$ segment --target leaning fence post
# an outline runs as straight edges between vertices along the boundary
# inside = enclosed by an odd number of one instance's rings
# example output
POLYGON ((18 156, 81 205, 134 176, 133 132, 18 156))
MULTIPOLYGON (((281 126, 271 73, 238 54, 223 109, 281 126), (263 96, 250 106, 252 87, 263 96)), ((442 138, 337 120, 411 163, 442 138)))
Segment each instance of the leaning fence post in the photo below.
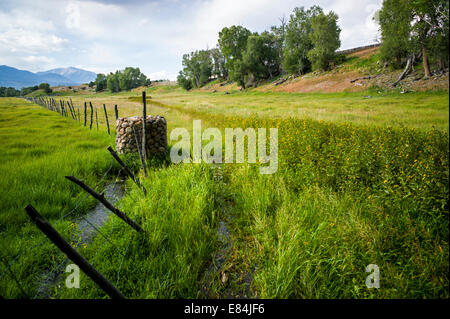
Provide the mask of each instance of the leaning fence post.
POLYGON ((25 209, 28 215, 35 224, 67 257, 80 267, 81 270, 87 275, 106 293, 112 298, 117 299, 125 299, 125 296, 114 286, 100 273, 85 259, 40 215, 33 206, 29 205, 25 209))
POLYGON ((93 107, 91 102, 89 102, 90 106, 90 129, 92 129, 93 119, 93 107))
POLYGON ((110 130, 109 125, 108 116, 105 104, 103 104, 103 106, 105 114, 106 121, 108 134, 110 135, 110 130))
POLYGON ((82 188, 92 196, 101 202, 103 205, 117 216, 123 220, 129 225, 137 231, 140 232, 144 232, 140 225, 139 225, 131 219, 124 213, 115 207, 108 201, 105 198, 103 193, 99 194, 92 189, 88 186, 82 181, 78 179, 73 176, 65 176, 65 178, 73 182, 78 185, 82 188))
POLYGON ((107 149, 116 160, 122 167, 124 170, 138 187, 142 188, 143 191, 146 196, 146 192, 147 194, 145 187, 140 183, 139 179, 135 177, 135 176, 125 163, 121 160, 117 153, 115 152, 111 146, 110 145, 107 149))
POLYGON ((66 117, 66 111, 64 105, 60 99, 60 103, 62 111, 62 115, 65 117, 66 117))

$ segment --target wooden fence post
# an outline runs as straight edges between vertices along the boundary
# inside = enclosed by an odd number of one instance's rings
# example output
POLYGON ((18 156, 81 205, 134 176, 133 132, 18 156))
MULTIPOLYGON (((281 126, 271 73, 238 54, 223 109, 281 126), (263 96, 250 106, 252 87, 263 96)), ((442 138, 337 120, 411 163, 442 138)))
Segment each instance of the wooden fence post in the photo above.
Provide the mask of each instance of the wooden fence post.
POLYGON ((105 114, 106 121, 108 134, 110 135, 110 130, 108 116, 105 104, 103 104, 103 106, 105 114))
POLYGON ((146 143, 146 92, 142 90, 143 108, 142 127, 142 153, 145 161, 147 160, 146 143))
POLYGON ((62 114, 65 118, 66 116, 66 109, 65 111, 64 105, 60 99, 60 103, 62 111, 62 114))
POLYGON ((116 104, 114 108, 115 108, 115 117, 117 123, 118 117, 118 108, 116 104))
POLYGON ((96 126, 98 132, 98 119, 97 108, 95 108, 95 112, 96 122, 96 126))
POLYGON ((87 105, 85 101, 84 104, 84 126, 86 126, 87 118, 87 113, 86 115, 87 111, 87 105))
POLYGON ((115 152, 111 146, 110 146, 107 148, 108 150, 116 161, 121 165, 124 170, 133 181, 136 185, 142 189, 145 195, 146 195, 147 192, 144 186, 140 183, 139 179, 135 177, 135 176, 132 172, 120 158, 116 152, 115 152))
POLYGON ((81 187, 92 196, 98 200, 108 209, 120 218, 137 231, 140 232, 144 232, 142 228, 137 223, 132 220, 124 213, 115 207, 108 201, 105 198, 103 193, 99 194, 92 189, 88 186, 82 181, 78 179, 73 176, 65 176, 65 178, 73 182, 81 187))
POLYGON ((93 119, 93 107, 91 102, 89 102, 90 106, 90 129, 92 129, 93 119))
POLYGON ((80 267, 81 270, 87 275, 106 293, 112 298, 117 299, 125 299, 125 296, 114 286, 100 273, 85 259, 44 219, 42 217, 30 204, 25 208, 28 215, 35 224, 67 257, 80 267))
POLYGON ((72 119, 76 120, 75 119, 75 116, 71 105, 68 100, 67 103, 67 104, 69 108, 71 115, 72 119))

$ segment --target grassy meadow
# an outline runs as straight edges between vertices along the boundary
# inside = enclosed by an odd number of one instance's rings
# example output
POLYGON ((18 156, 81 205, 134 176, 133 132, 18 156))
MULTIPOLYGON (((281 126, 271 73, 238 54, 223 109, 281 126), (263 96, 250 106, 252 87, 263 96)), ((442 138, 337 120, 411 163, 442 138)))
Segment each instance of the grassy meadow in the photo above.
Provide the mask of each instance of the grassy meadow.
MULTIPOLYGON (((173 128, 184 127, 192 131, 192 119, 202 119, 202 128, 217 127, 223 131, 227 127, 277 127, 279 140, 279 168, 274 175, 259 175, 258 164, 172 164, 168 158, 148 161, 148 178, 139 175, 148 191, 146 197, 131 181, 127 181, 125 197, 117 204, 148 232, 140 235, 113 215, 101 229, 108 234, 108 241, 99 236, 79 251, 107 278, 129 298, 222 298, 226 297, 277 298, 448 298, 449 249, 448 216, 449 177, 448 92, 428 92, 401 94, 397 92, 319 93, 305 94, 246 91, 229 93, 186 92, 176 87, 164 86, 147 89, 149 114, 160 114, 168 120, 168 136, 173 128), (381 289, 367 289, 365 267, 375 263, 380 267, 381 289), (226 249, 218 232, 224 224, 230 231, 226 249)), ((71 222, 57 220, 61 213, 69 211, 81 196, 81 191, 64 179, 64 175, 80 176, 94 185, 110 165, 110 156, 103 150, 115 140, 105 133, 105 119, 101 105, 106 104, 111 124, 114 116, 114 104, 119 105, 119 116, 141 115, 140 92, 126 92, 115 95, 103 93, 87 96, 71 96, 75 106, 81 108, 84 101, 91 101, 98 111, 100 129, 92 131, 73 121, 19 99, 0 99, 3 117, 1 126, 1 172, 7 192, 2 194, 1 227, 2 258, 9 261, 22 249, 43 238, 27 220, 23 207, 29 202, 67 236, 73 236, 71 222)), ((47 242, 44 247, 21 258, 12 268, 28 295, 36 289, 35 275, 59 254, 47 242)), ((105 294, 82 273, 80 289, 69 289, 57 284, 50 293, 56 298, 107 298, 105 294)), ((0 281, 0 295, 11 298, 24 297, 13 278, 6 274, 0 281)), ((125 159, 138 172, 140 163, 134 155, 125 159)), ((81 215, 94 205, 89 199, 79 210, 81 215)))

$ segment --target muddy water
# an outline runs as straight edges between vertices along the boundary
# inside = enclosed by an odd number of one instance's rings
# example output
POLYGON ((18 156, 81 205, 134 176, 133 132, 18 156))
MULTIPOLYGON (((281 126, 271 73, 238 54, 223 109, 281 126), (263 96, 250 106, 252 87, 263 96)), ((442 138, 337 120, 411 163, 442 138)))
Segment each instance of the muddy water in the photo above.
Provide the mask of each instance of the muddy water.
MULTIPOLYGON (((74 221, 77 225, 79 235, 79 240, 75 247, 85 244, 92 240, 96 234, 95 228, 100 229, 112 213, 102 204, 98 203, 93 210, 89 211, 85 216, 74 221)), ((46 299, 51 297, 51 289, 58 284, 62 286, 62 282, 65 278, 64 274, 66 266, 72 262, 66 258, 65 261, 58 265, 53 269, 44 271, 39 275, 37 292, 34 298, 42 298, 46 299)), ((124 183, 113 183, 106 186, 104 193, 106 199, 113 204, 125 195, 124 183)))

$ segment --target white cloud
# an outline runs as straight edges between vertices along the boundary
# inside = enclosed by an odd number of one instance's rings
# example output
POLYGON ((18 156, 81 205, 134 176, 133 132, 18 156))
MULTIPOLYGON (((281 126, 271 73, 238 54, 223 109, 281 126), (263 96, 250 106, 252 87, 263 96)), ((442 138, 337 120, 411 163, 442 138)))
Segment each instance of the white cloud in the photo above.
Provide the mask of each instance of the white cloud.
POLYGON ((65 21, 66 27, 70 29, 72 28, 79 29, 81 24, 80 23, 80 18, 81 18, 79 5, 76 3, 70 2, 72 3, 67 4, 66 9, 65 7, 65 12, 67 16, 65 21))
POLYGON ((295 6, 309 7, 318 3, 325 11, 334 10, 339 16, 339 24, 342 28, 341 39, 342 49, 373 43, 378 28, 371 19, 375 10, 380 7, 382 0, 296 0, 275 1, 271 0, 194 0, 187 2, 179 0, 153 1, 135 0, 125 3, 114 0, 83 1, 79 0, 53 0, 43 1, 21 0, 3 0, 0 4, 0 64, 8 62, 12 66, 20 65, 33 69, 43 69, 49 65, 66 66, 74 65, 96 72, 106 73, 129 66, 137 66, 152 79, 163 78, 175 79, 181 64, 182 54, 216 45, 219 31, 224 27, 239 24, 258 32, 269 29, 271 25, 279 24, 278 18, 284 15, 288 18, 295 6))

